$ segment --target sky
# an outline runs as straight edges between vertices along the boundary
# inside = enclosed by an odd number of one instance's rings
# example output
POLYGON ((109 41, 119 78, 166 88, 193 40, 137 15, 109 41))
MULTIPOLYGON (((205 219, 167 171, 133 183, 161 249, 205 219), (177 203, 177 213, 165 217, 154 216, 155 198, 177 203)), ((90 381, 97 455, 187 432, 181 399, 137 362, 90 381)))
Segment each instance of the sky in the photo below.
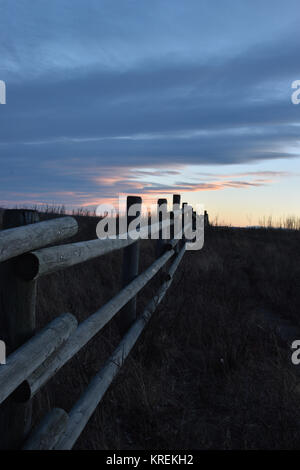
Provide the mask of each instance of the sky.
POLYGON ((170 202, 172 193, 182 194, 182 200, 194 205, 203 204, 212 219, 235 225, 254 225, 264 217, 300 216, 299 196, 300 158, 300 106, 291 103, 292 82, 300 79, 300 9, 298 0, 222 0, 50 0, 0 0, 0 79, 6 82, 6 105, 0 105, 0 207, 64 204, 69 209, 80 207, 92 208, 103 202, 114 202, 118 195, 141 194, 146 205, 165 195, 170 202))

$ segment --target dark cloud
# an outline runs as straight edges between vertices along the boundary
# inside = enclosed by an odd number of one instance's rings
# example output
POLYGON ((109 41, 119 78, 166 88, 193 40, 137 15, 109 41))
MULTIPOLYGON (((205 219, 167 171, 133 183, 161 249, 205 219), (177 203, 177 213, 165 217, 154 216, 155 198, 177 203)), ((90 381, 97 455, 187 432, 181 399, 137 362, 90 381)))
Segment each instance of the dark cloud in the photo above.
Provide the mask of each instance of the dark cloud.
MULTIPOLYGON (((255 41, 252 31, 232 22, 224 9, 224 40, 227 45, 223 54, 210 44, 210 53, 201 55, 196 51, 205 49, 205 33, 209 39, 214 29, 214 14, 205 26, 198 46, 196 24, 191 10, 188 14, 179 1, 174 2, 174 14, 177 19, 168 38, 161 19, 162 10, 159 2, 153 2, 153 11, 148 11, 145 2, 100 2, 89 1, 89 9, 85 10, 82 2, 76 0, 70 9, 67 2, 53 2, 46 21, 42 8, 36 8, 36 21, 41 21, 50 36, 47 42, 41 28, 30 29, 30 20, 24 22, 18 34, 24 35, 26 47, 12 37, 7 27, 1 32, 3 60, 6 65, 7 82, 7 105, 0 108, 0 159, 2 170, 0 178, 2 189, 29 191, 34 187, 37 194, 50 189, 55 193, 99 191, 99 184, 94 179, 95 174, 100 177, 105 167, 138 168, 135 178, 158 176, 162 170, 148 170, 164 166, 165 176, 176 175, 178 165, 242 164, 294 157, 289 148, 297 146, 299 138, 300 109, 290 103, 291 82, 299 77, 298 48, 300 35, 294 24, 294 14, 282 14, 283 21, 290 26, 272 37, 276 17, 265 23, 271 34, 265 34, 261 22, 257 25, 262 42, 255 41), (117 65, 109 67, 105 61, 105 53, 112 55, 114 50, 119 51, 117 65), (146 15, 145 27, 138 22, 139 15, 146 15), (100 56, 99 62, 91 60, 94 49, 100 56), (175 35, 176 31, 186 31, 181 40, 175 35), (127 62, 124 58, 125 45, 130 52, 127 62), (238 36, 241 42, 238 48, 233 45, 238 36), (24 64, 29 59, 36 67, 24 64), (99 41, 98 50, 95 43, 96 37, 99 41), (14 69, 20 65, 17 76, 14 69)), ((26 1, 21 1, 19 9, 6 2, 6 14, 15 12, 18 20, 27 18, 26 1)), ((255 19, 253 8, 240 7, 238 14, 243 24, 245 15, 255 19)), ((125 179, 113 188, 131 189, 131 180, 125 179)), ((227 185, 248 186, 249 182, 228 181, 227 185)), ((195 14, 202 13, 198 2, 192 2, 195 14)), ((222 38, 221 31, 214 33, 216 46, 222 38)), ((210 19, 210 7, 204 2, 203 10, 210 19)), ((266 10, 274 3, 266 2, 261 8, 266 10)))

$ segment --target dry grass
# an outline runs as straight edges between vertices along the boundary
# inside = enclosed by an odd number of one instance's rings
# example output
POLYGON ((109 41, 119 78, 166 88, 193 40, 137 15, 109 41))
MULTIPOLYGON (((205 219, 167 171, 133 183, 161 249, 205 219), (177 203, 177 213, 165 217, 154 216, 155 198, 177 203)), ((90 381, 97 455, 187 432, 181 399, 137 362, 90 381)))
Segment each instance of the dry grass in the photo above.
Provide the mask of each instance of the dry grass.
POLYGON ((300 230, 300 218, 292 215, 284 218, 275 218, 271 216, 262 218, 259 222, 259 225, 264 228, 273 228, 291 230, 300 230))
MULTIPOLYGON (((296 391, 297 378, 289 368, 289 358, 274 334, 266 329, 262 329, 256 312, 261 307, 289 319, 300 326, 299 314, 300 300, 300 232, 291 231, 222 229, 217 227, 207 231, 204 249, 198 252, 189 252, 185 255, 173 285, 118 377, 104 398, 76 445, 78 449, 290 449, 300 448, 300 426, 299 396, 296 391)), ((117 252, 107 256, 50 276, 40 281, 38 295, 38 319, 40 326, 64 311, 71 311, 81 321, 115 294, 120 289, 121 253, 117 252)), ((35 417, 37 421, 50 407, 59 406, 69 410, 120 339, 114 320, 94 338, 35 398, 35 417)), ((79 218, 81 230, 78 239, 92 238, 95 231, 95 218, 79 218)), ((142 270, 154 260, 153 242, 145 241, 142 247, 142 270)), ((153 283, 145 289, 139 298, 139 313, 154 291, 153 283)))

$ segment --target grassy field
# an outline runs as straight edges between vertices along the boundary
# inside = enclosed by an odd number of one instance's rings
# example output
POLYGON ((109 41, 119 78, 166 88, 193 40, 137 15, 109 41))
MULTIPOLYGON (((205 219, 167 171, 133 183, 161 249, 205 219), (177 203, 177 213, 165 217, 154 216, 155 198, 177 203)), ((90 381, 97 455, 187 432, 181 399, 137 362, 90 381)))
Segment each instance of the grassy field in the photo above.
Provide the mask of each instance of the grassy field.
MULTIPOLYGON (((262 309, 289 320, 300 327, 299 313, 300 309, 300 232, 269 229, 227 229, 215 227, 206 231, 204 248, 198 252, 187 252, 165 299, 92 418, 76 445, 76 449, 300 449, 300 396, 296 371, 291 367, 289 350, 263 322, 260 313, 262 309)), ((71 312, 81 321, 111 298, 120 289, 122 252, 117 252, 39 280, 37 318, 40 327, 63 312, 71 312)), ((36 423, 51 407, 57 406, 69 411, 120 339, 115 320, 102 331, 42 389, 34 400, 34 415, 36 423)), ((76 240, 94 238, 96 219, 92 217, 78 217, 80 228, 76 240)), ((154 242, 142 241, 141 271, 154 261, 154 242)), ((154 292, 159 280, 155 280, 140 293, 137 312, 141 311, 154 292)))

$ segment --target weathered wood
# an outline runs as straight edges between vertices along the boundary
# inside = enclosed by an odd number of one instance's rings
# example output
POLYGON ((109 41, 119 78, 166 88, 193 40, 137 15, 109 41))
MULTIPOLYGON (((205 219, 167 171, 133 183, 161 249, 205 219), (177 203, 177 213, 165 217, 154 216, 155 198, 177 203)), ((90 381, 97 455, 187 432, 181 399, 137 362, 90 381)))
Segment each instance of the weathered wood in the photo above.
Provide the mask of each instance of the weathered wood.
POLYGON ((206 228, 210 226, 209 217, 207 212, 205 209, 204 214, 204 227, 206 228))
MULTIPOLYGON (((105 239, 106 240, 98 239, 75 243, 61 245, 42 249, 31 252, 18 257, 16 261, 15 270, 18 277, 25 280, 32 280, 49 274, 87 261, 119 249, 125 248, 137 242, 131 236, 130 232, 126 234, 127 238, 105 239)), ((159 232, 160 227, 159 223, 151 225, 152 234, 159 232)), ((145 238, 149 230, 147 227, 141 227, 141 238, 145 238)), ((160 228, 163 228, 168 226, 168 221, 165 221, 160 228)))
MULTIPOLYGON (((173 197, 172 205, 173 217, 173 221, 174 219, 179 212, 180 214, 180 206, 181 196, 179 195, 174 194, 173 197)), ((176 227, 175 229, 175 233, 177 229, 178 232, 181 227, 176 227)))
POLYGON ((178 253, 179 249, 179 241, 182 237, 181 230, 181 225, 177 224, 178 218, 178 214, 180 211, 180 206, 181 196, 177 194, 174 194, 173 196, 171 216, 171 220, 172 224, 170 228, 171 230, 171 239, 170 246, 175 249, 175 253, 178 253))
POLYGON ((184 227, 184 217, 185 207, 187 206, 187 202, 183 202, 182 205, 181 211, 182 219, 182 240, 180 244, 179 245, 180 249, 184 244, 185 242, 184 227))
POLYGON ((14 352, 7 357, 6 365, 0 366, 0 404, 36 369, 57 349, 68 339, 70 335, 77 327, 77 321, 75 317, 68 312, 55 319, 39 332, 14 352))
MULTIPOLYGON (((166 241, 166 249, 171 250, 169 249, 174 249, 176 254, 178 253, 180 249, 180 245, 179 242, 182 241, 182 232, 181 230, 178 234, 175 234, 175 238, 166 241)), ((188 229, 192 226, 192 222, 191 222, 186 225, 186 229, 188 229)))
POLYGON ((174 194, 173 197, 173 208, 174 210, 174 206, 178 206, 178 210, 179 208, 181 199, 181 195, 177 194, 174 194))
POLYGON ((186 245, 184 244, 183 246, 176 257, 170 268, 168 272, 168 278, 169 280, 172 279, 184 255, 186 249, 186 245))
MULTIPOLYGON (((7 239, 5 234, 22 233, 29 227, 34 228, 38 219, 38 214, 36 211, 16 210, 4 210, 2 225, 3 230, 0 233, 0 258, 7 260, 0 264, 0 338, 5 342, 7 355, 11 354, 14 350, 25 342, 34 334, 35 324, 36 282, 25 282, 17 278, 14 269, 14 259, 7 259, 7 253, 16 252, 20 243, 15 237, 10 241, 10 245, 1 243, 1 235, 3 240, 3 235, 7 244, 7 239), (22 227, 25 223, 30 225, 22 227)), ((0 442, 1 449, 18 447, 30 429, 31 423, 32 407, 31 403, 21 405, 17 405, 9 398, 0 408, 0 429, 2 436, 0 442)))
POLYGON ((172 239, 167 241, 166 245, 165 245, 167 250, 169 250, 174 249, 176 253, 177 249, 177 246, 179 242, 179 239, 174 239, 174 238, 172 239))
MULTIPOLYGON (((147 239, 151 235, 150 239, 151 238, 155 238, 154 235, 157 235, 157 239, 159 234, 159 232, 163 229, 165 229, 174 223, 170 220, 166 220, 161 223, 158 221, 149 225, 142 225, 140 231, 140 237, 141 239, 145 238, 147 239)), ((120 239, 122 238, 126 238, 128 234, 129 240, 133 236, 135 232, 129 232, 131 231, 127 232, 124 234, 120 234, 120 239)), ((130 240, 133 242, 136 240, 130 240)))
POLYGON ((50 357, 26 379, 18 391, 18 397, 25 396, 27 399, 32 396, 65 364, 103 328, 123 306, 139 292, 157 273, 174 254, 173 250, 167 252, 157 260, 145 271, 124 288, 106 304, 83 322, 79 326, 66 343, 54 354, 50 357))
POLYGON ((126 359, 157 307, 164 297, 172 282, 173 275, 177 268, 184 253, 184 250, 181 256, 176 258, 171 267, 173 273, 169 280, 164 283, 159 290, 157 295, 151 300, 140 318, 138 318, 128 331, 106 364, 93 379, 85 392, 71 411, 69 415, 69 419, 66 430, 62 437, 54 449, 61 450, 69 450, 73 447, 108 388, 124 363, 126 359))
POLYGON ((192 217, 193 212, 193 208, 186 202, 185 201, 182 205, 182 234, 183 244, 190 238, 189 236, 191 233, 193 226, 193 215, 192 217))
MULTIPOLYGON (((4 400, 16 400, 23 401, 30 400, 39 388, 43 385, 96 334, 100 331, 121 308, 127 307, 134 301, 134 314, 123 330, 128 332, 105 367, 95 378, 95 387, 89 388, 84 396, 89 395, 92 405, 84 397, 82 412, 80 410, 80 400, 71 412, 73 424, 78 423, 80 414, 82 418, 75 431, 71 425, 67 424, 68 416, 63 410, 56 409, 49 413, 24 445, 24 449, 38 449, 71 448, 91 415, 143 330, 146 324, 170 285, 174 274, 184 254, 185 245, 172 264, 165 282, 140 318, 133 323, 136 316, 136 295, 171 258, 178 240, 163 240, 164 248, 160 251, 165 253, 138 277, 138 256, 129 251, 138 244, 128 233, 126 239, 120 236, 115 240, 95 240, 45 249, 25 254, 21 259, 27 263, 20 263, 21 257, 2 263, 7 272, 6 264, 11 267, 10 273, 16 283, 24 286, 27 297, 29 286, 36 286, 35 280, 38 276, 67 267, 124 247, 130 253, 123 278, 124 287, 115 297, 86 320, 76 329, 78 323, 72 315, 66 314, 56 320, 9 356, 5 366, 0 367, 0 403, 4 400), (64 328, 58 327, 52 337, 48 330, 52 326, 64 317, 69 317, 70 328, 65 338, 60 341, 59 336, 64 328), (97 376, 105 378, 102 384, 97 383, 97 376), (16 265, 18 274, 22 274, 22 279, 16 277, 16 265), (165 252, 168 243, 169 251, 165 252), (96 396, 97 389, 100 395, 96 396)), ((17 243, 18 237, 10 235, 1 239, 1 233, 12 231, 8 229, 0 233, 0 259, 10 259, 5 244, 10 237, 12 243, 17 243)), ((15 339, 16 331, 11 327, 12 335, 8 340, 13 350, 27 339, 30 329, 23 334, 23 338, 15 339)), ((44 241, 39 245, 35 245, 34 234, 32 231, 31 248, 27 249, 30 243, 21 240, 22 248, 26 252, 41 247, 54 241, 45 242, 47 236, 42 236, 44 241)), ((36 221, 34 210, 31 215, 22 211, 25 223, 36 221)), ((127 211, 134 204, 141 203, 141 198, 129 197, 127 211)), ((163 226, 169 226, 169 221, 159 222, 156 226, 161 236, 163 226)), ((20 437, 24 438, 24 430, 22 424, 20 437)), ((149 231, 149 227, 142 227, 140 233, 144 231, 149 231)), ((128 224, 136 217, 128 216, 128 224)), ((18 255, 25 252, 18 246, 18 255)), ((55 220, 60 221, 73 218, 68 217, 55 220)), ((29 236, 29 232, 23 232, 24 237, 29 236)), ((35 224, 40 227, 45 222, 35 224)), ((26 311, 29 303, 25 301, 26 311)), ((15 252, 15 246, 10 254, 15 252)), ((171 226, 175 223, 171 219, 171 226)), ((27 428, 29 422, 26 417, 27 428)), ((12 447, 16 447, 16 440, 12 447)))
MULTIPOLYGON (((161 227, 159 231, 159 237, 157 241, 156 252, 157 252, 157 256, 161 256, 167 248, 167 245, 170 240, 170 238, 168 239, 164 238, 164 230, 162 224, 161 227)), ((166 223, 166 219, 164 219, 163 207, 167 207, 167 199, 158 199, 157 205, 158 219, 160 224, 166 223)), ((169 226, 168 228, 168 223, 166 226, 170 236, 171 230, 169 226)))
MULTIPOLYGON (((122 287, 127 286, 138 275, 139 267, 140 241, 138 239, 135 243, 124 248, 123 255, 122 278, 122 287)), ((129 327, 134 321, 136 317, 136 295, 121 310, 118 320, 118 327, 122 335, 127 331, 129 327)), ((127 196, 127 230, 129 230, 129 224, 141 215, 141 209, 142 199, 137 196, 127 196), (140 210, 135 215, 132 215, 130 212, 133 205, 140 210)))
POLYGON ((23 447, 23 450, 52 450, 58 442, 64 432, 65 432, 69 418, 68 414, 62 409, 58 408, 53 408, 44 418, 40 424, 37 428, 33 430, 28 439, 23 447))
POLYGON ((35 251, 19 257, 16 267, 16 271, 17 275, 26 280, 32 279, 36 279, 40 277, 72 266, 103 255, 122 248, 123 248, 135 242, 129 238, 126 240, 114 239, 109 239, 103 240, 99 239, 82 242, 56 246, 35 251))
MULTIPOLYGON (((40 248, 49 244, 63 240, 76 234, 78 229, 78 225, 76 221, 73 217, 64 217, 51 220, 14 228, 5 229, 5 215, 7 211, 4 212, 4 230, 0 231, 0 262, 2 262, 27 252, 40 248)), ((22 216, 22 220, 25 220, 25 216, 22 216)), ((25 211, 21 211, 23 214, 25 211)))
POLYGON ((187 242, 187 240, 191 240, 194 238, 193 235, 193 210, 192 206, 188 205, 185 207, 184 216, 184 238, 187 242))
MULTIPOLYGON (((10 259, 0 264, 0 335, 1 339, 5 341, 8 355, 10 353, 33 335, 35 327, 35 311, 36 283, 26 283, 19 280, 15 275, 14 267, 15 261, 10 259)), ((1 235, 25 230, 30 226, 19 227, 21 224, 37 221, 38 215, 35 211, 15 210, 5 210, 3 217, 3 230, 0 234, 0 257, 3 252, 3 247, 1 243, 1 235)), ((9 241, 12 245, 17 244, 17 239, 9 241)), ((30 227, 36 227, 36 225, 31 224, 30 227)))

